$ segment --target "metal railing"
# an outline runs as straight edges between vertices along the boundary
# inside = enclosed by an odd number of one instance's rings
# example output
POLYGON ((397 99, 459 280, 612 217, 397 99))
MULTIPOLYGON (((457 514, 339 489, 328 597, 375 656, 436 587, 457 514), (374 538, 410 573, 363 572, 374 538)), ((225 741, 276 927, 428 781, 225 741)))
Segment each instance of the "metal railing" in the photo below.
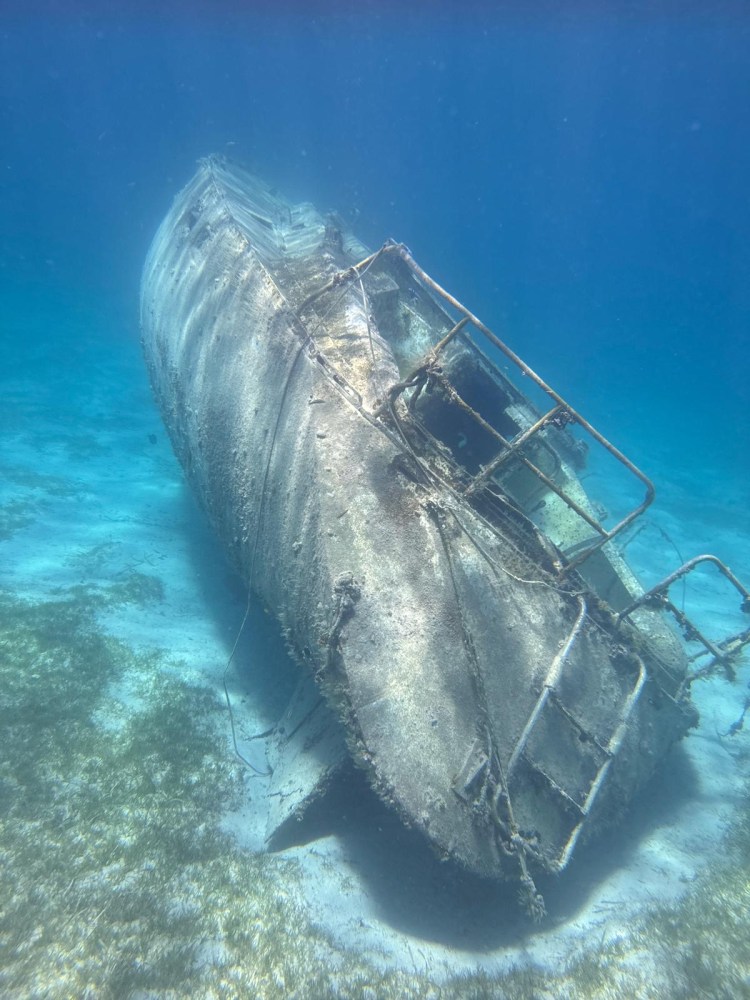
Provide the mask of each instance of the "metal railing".
POLYGON ((750 593, 725 564, 716 555, 702 554, 689 560, 634 601, 617 616, 621 622, 639 608, 650 608, 668 612, 675 618, 686 642, 697 642, 704 648, 694 659, 707 655, 711 657, 710 662, 687 675, 684 684, 688 685, 698 678, 712 673, 718 666, 724 669, 728 679, 735 680, 735 663, 742 650, 750 641, 750 627, 717 642, 710 639, 700 630, 681 608, 677 607, 669 597, 669 589, 677 581, 684 578, 702 564, 714 565, 741 596, 740 611, 745 614, 750 614, 750 593))
MULTIPOLYGON (((468 500, 488 487, 493 476, 511 461, 517 461, 566 504, 596 535, 594 541, 580 545, 573 556, 562 553, 558 574, 561 579, 634 522, 654 502, 655 487, 648 477, 468 309, 421 268, 405 245, 390 241, 363 260, 340 272, 306 298, 297 311, 298 317, 326 292, 340 289, 343 295, 350 284, 356 283, 364 299, 363 277, 381 258, 394 257, 403 262, 421 286, 449 305, 461 317, 408 374, 389 389, 387 399, 368 419, 377 418, 386 408, 394 414, 394 404, 399 396, 406 395, 406 407, 416 423, 416 404, 425 386, 438 385, 451 401, 497 443, 497 453, 472 476, 462 466, 462 482, 453 484, 454 491, 468 500), (570 426, 580 427, 644 487, 644 499, 629 511, 608 530, 591 511, 584 508, 522 450, 547 427, 562 430, 570 426), (506 437, 462 397, 445 373, 441 362, 447 347, 459 337, 491 366, 496 377, 505 378, 467 334, 467 330, 475 330, 548 397, 552 405, 511 439, 506 437)), ((688 642, 698 642, 703 648, 696 658, 709 654, 711 662, 687 675, 683 686, 722 667, 730 678, 734 676, 734 664, 739 654, 750 641, 750 627, 719 641, 710 640, 669 598, 668 592, 671 585, 705 562, 715 565, 742 597, 741 610, 750 614, 750 593, 719 558, 712 555, 701 555, 690 560, 619 612, 617 621, 625 621, 640 607, 667 611, 674 617, 688 642)), ((359 394, 334 370, 335 379, 350 397, 359 394)), ((419 427, 426 436, 433 438, 426 426, 419 427)))
MULTIPOLYGON (((379 257, 386 255, 395 256, 402 260, 422 285, 438 296, 463 316, 452 328, 425 356, 406 377, 390 389, 388 401, 392 404, 399 395, 412 390, 407 406, 413 414, 416 401, 422 390, 430 382, 440 385, 451 401, 497 442, 498 453, 461 487, 460 491, 468 498, 485 487, 492 476, 503 466, 514 459, 535 475, 546 488, 555 494, 590 527, 597 537, 594 541, 578 550, 575 556, 565 560, 563 574, 578 566, 597 550, 625 529, 649 507, 655 497, 655 488, 651 480, 469 310, 426 273, 416 262, 407 248, 401 244, 387 243, 379 251, 332 280, 327 287, 336 287, 352 272, 357 275, 370 268, 379 257), (630 510, 611 528, 607 529, 593 513, 583 507, 521 450, 545 428, 553 427, 560 430, 573 425, 580 427, 643 485, 645 492, 642 502, 630 510), (441 368, 440 359, 447 346, 459 335, 464 335, 467 327, 474 329, 517 368, 522 375, 530 380, 551 400, 552 406, 512 440, 508 439, 463 399, 441 368)), ((475 347, 469 337, 464 341, 475 347)))

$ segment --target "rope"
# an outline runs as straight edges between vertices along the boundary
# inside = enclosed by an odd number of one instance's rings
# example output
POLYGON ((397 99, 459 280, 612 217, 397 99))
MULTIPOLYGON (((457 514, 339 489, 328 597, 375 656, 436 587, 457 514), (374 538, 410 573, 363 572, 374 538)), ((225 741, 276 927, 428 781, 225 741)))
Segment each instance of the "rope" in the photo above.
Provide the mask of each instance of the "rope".
POLYGON ((546 914, 545 903, 528 870, 526 856, 528 845, 519 831, 514 816, 506 777, 495 744, 481 669, 469 626, 463 612, 448 539, 443 521, 443 513, 437 504, 430 502, 425 507, 436 525, 446 559, 459 617, 463 641, 470 667, 470 674, 477 704, 489 763, 488 776, 483 789, 484 794, 490 793, 488 813, 493 822, 497 837, 510 834, 507 845, 499 845, 504 852, 515 855, 520 871, 519 901, 532 920, 539 923, 546 914), (497 810, 501 801, 507 818, 507 825, 499 816, 497 810), (492 776, 493 766, 497 776, 492 776))
MULTIPOLYGON (((228 672, 233 659, 249 615, 251 600, 250 592, 244 616, 222 676, 222 683, 229 716, 233 746, 236 756, 258 776, 268 777, 272 774, 271 770, 261 770, 242 754, 238 746, 232 706, 227 683, 228 672)), ((261 735, 269 734, 274 730, 270 730, 265 734, 259 734, 251 739, 257 738, 261 735)))
MULTIPOLYGON (((261 489, 255 533, 248 577, 248 601, 242 622, 223 673, 223 686, 230 722, 234 750, 237 756, 259 776, 270 776, 272 770, 262 771, 250 762, 240 751, 238 747, 232 706, 227 684, 228 672, 249 616, 252 597, 252 586, 263 518, 270 467, 286 400, 294 372, 306 346, 305 341, 298 346, 287 375, 282 394, 265 466, 261 489)), ((253 738, 261 738, 259 733, 253 738)))

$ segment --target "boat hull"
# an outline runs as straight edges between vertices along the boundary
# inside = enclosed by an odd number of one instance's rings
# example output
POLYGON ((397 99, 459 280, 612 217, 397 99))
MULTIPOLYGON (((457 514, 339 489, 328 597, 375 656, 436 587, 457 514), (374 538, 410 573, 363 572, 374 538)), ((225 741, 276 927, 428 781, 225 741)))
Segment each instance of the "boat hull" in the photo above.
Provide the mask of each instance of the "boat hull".
MULTIPOLYGON (((178 457, 225 550, 248 586, 275 614, 294 655, 340 721, 349 753, 383 800, 426 836, 438 852, 485 876, 514 876, 528 885, 532 873, 560 871, 578 839, 616 819, 668 748, 695 720, 688 703, 653 680, 649 646, 629 627, 617 633, 613 616, 580 582, 555 585, 553 550, 513 504, 499 523, 478 504, 468 503, 440 476, 425 476, 413 447, 399 433, 383 402, 403 374, 404 343, 389 338, 382 297, 397 304, 415 295, 396 268, 370 284, 354 281, 331 302, 310 298, 368 252, 310 206, 291 206, 254 178, 211 159, 179 196, 152 242, 141 289, 143 342, 153 388, 178 457)), ((675 673, 685 672, 681 654, 661 626, 654 626, 675 673)))

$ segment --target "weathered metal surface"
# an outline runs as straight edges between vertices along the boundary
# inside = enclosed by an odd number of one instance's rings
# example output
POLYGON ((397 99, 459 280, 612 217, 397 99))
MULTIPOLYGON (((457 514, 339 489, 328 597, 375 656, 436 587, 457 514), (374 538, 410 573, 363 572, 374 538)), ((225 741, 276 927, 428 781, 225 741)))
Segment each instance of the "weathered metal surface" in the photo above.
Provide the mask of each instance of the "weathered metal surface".
MULTIPOLYGON (((362 245, 308 205, 294 206, 242 171, 210 159, 178 197, 152 243, 141 288, 143 340, 152 383, 178 456, 226 551, 249 586, 276 615, 301 666, 316 682, 344 728, 350 754, 382 798, 431 841, 437 851, 484 875, 520 877, 535 908, 532 873, 562 869, 581 835, 617 818, 672 743, 695 721, 683 684, 687 664, 679 644, 658 613, 639 606, 625 622, 616 617, 643 593, 622 558, 604 537, 580 567, 568 568, 592 537, 593 509, 575 474, 581 448, 566 434, 561 403, 543 427, 536 411, 475 346, 411 267, 405 254, 383 252, 355 271, 346 271, 368 254, 362 245), (485 423, 510 441, 529 431, 511 461, 490 466, 489 432, 456 406, 453 386, 485 423), (426 373, 421 384, 403 385, 415 368, 426 373), (447 336, 438 360, 428 354, 447 336)), ((305 803, 304 779, 288 814, 305 803)))
POLYGON ((306 671, 302 676, 284 714, 276 726, 268 741, 267 756, 272 773, 267 795, 268 809, 266 828, 266 841, 271 848, 294 836, 294 827, 311 804, 325 793, 344 768, 348 758, 344 733, 338 720, 327 704, 313 678, 306 671))

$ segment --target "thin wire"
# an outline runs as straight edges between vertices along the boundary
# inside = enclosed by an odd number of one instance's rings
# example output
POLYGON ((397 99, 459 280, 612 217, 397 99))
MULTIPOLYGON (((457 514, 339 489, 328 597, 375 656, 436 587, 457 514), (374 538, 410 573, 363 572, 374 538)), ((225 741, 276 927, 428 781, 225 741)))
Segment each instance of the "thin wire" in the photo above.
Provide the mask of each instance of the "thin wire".
POLYGON ((245 613, 223 673, 222 680, 225 697, 229 715, 233 747, 236 755, 258 776, 269 776, 273 773, 269 770, 261 770, 242 754, 238 746, 232 706, 227 683, 228 672, 249 616, 251 601, 251 595, 249 591, 245 613))
POLYGON ((263 482, 261 488, 255 534, 248 578, 248 600, 243 619, 223 674, 223 686, 229 714, 233 745, 236 755, 259 776, 269 776, 273 770, 262 771, 250 762, 240 751, 238 747, 232 708, 226 680, 230 666, 249 616, 251 602, 252 586, 263 518, 269 471, 289 387, 294 372, 305 347, 304 341, 297 350, 290 366, 285 383, 277 415, 264 472, 263 482))
MULTIPOLYGON (((302 343, 291 364, 282 395, 264 474, 264 480, 261 488, 260 501, 248 583, 248 601, 242 621, 222 676, 222 683, 229 716, 233 747, 236 755, 258 776, 271 776, 272 770, 261 770, 243 755, 238 746, 232 705, 227 683, 228 673, 249 616, 252 597, 251 590, 265 504, 266 487, 272 456, 291 379, 306 343, 302 343)), ((345 288, 329 307, 318 322, 318 327, 322 324, 332 310, 341 301, 348 290, 345 288)), ((365 303, 365 315, 371 354, 374 355, 370 325, 365 303)), ((357 277, 364 298, 364 287, 362 283, 362 275, 358 272, 357 277)), ((251 738, 253 739, 268 735, 273 732, 273 728, 251 738)), ((366 274, 374 260, 361 272, 366 274)), ((309 340, 313 341, 311 335, 306 330, 309 340)))

